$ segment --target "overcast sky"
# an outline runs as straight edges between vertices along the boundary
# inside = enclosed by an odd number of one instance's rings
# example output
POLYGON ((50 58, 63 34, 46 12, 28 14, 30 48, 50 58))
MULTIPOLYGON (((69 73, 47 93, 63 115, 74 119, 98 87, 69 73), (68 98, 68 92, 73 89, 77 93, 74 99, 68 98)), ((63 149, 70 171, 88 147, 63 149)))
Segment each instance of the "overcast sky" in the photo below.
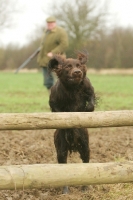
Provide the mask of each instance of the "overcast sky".
MULTIPOLYGON (((32 35, 34 36, 34 33, 37 28, 45 23, 45 19, 46 19, 48 15, 44 11, 42 8, 46 9, 54 2, 56 2, 53 0, 21 0, 17 1, 18 5, 21 9, 21 12, 15 14, 14 26, 10 29, 6 29, 0 33, 0 45, 6 45, 11 43, 21 45, 21 46, 25 45, 32 35)), ((110 5, 109 6, 110 13, 113 15, 114 19, 114 23, 125 27, 126 26, 132 26, 133 28, 133 0, 108 0, 110 5)), ((60 0, 56 0, 57 4, 60 0)), ((106 2, 106 0, 101 1, 106 2)))

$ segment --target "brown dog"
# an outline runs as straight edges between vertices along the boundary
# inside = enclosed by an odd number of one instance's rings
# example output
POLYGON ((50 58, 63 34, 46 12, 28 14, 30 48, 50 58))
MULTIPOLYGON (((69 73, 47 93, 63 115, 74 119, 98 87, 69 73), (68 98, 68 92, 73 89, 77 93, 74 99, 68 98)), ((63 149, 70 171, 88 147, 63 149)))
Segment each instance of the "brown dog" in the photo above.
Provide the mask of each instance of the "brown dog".
MULTIPOLYGON (((88 57, 86 53, 82 52, 78 52, 77 59, 68 58, 68 60, 60 55, 56 55, 50 60, 48 68, 56 73, 58 79, 55 85, 51 89, 51 93, 49 102, 52 112, 90 112, 94 111, 95 103, 95 96, 94 89, 91 84, 89 79, 86 76, 87 69, 86 65, 88 57)), ((90 155, 89 144, 89 139, 88 132, 86 128, 72 128, 70 129, 58 129, 55 131, 54 138, 55 147, 57 152, 57 157, 58 163, 67 163, 67 159, 68 151, 72 154, 72 151, 78 151, 83 162, 88 164, 90 155)), ((69 188, 65 187, 63 193, 67 193, 69 188)))

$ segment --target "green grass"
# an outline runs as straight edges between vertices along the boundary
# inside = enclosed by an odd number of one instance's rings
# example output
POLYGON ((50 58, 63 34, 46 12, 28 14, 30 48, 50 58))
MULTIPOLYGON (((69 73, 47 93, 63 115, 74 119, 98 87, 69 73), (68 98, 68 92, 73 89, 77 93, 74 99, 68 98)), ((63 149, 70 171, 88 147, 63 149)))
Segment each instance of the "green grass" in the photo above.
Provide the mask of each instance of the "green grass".
POLYGON ((128 75, 91 75, 89 76, 92 83, 98 96, 100 97, 99 104, 97 108, 97 110, 132 110, 133 108, 133 77, 128 75))
POLYGON ((19 74, 7 73, 0 73, 0 112, 5 113, 25 112, 40 112, 49 111, 48 100, 48 92, 44 86, 43 85, 43 78, 41 73, 32 74, 28 73, 19 74))
MULTIPOLYGON (((49 95, 47 89, 43 85, 43 78, 41 72, 35 73, 21 73, 17 74, 0 72, 0 113, 13 113, 36 112, 48 112, 50 111, 48 103, 49 95)), ((98 96, 100 97, 99 104, 95 110, 126 110, 124 109, 133 110, 133 76, 113 75, 88 75, 93 85, 98 96)))

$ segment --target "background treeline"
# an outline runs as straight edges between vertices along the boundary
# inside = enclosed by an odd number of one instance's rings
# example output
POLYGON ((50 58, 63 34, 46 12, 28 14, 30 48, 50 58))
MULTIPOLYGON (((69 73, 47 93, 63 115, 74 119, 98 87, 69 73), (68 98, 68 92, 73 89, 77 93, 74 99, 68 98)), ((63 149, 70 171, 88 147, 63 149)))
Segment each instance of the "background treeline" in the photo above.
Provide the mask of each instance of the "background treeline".
MULTIPOLYGON (((86 37, 86 43, 81 45, 80 47, 75 47, 76 45, 70 39, 70 43, 69 47, 67 51, 67 56, 74 56, 74 51, 82 49, 86 49, 89 53, 89 61, 88 63, 89 67, 97 69, 106 68, 133 68, 133 29, 129 28, 115 28, 109 33, 104 33, 104 30, 100 32, 99 36, 97 38, 91 39, 87 39, 86 37)), ((18 67, 39 47, 41 38, 37 38, 37 39, 32 41, 28 44, 21 48, 16 47, 18 46, 10 45, 4 48, 0 47, 0 70, 16 69, 18 67)), ((38 65, 35 57, 28 65, 26 68, 38 68, 38 65)))
MULTIPOLYGON (((89 55, 89 59, 88 66, 92 68, 98 69, 105 68, 133 68, 133 29, 129 27, 119 27, 119 23, 111 26, 111 22, 116 20, 109 15, 108 11, 109 1, 104 5, 100 4, 97 4, 97 0, 72 0, 62 0, 62 3, 58 4, 55 2, 50 9, 46 10, 52 13, 47 13, 47 15, 54 15, 57 20, 57 24, 65 28, 68 34, 69 38, 69 47, 66 53, 68 57, 73 57, 75 51, 84 49, 88 51, 89 55)), ((30 39, 27 39, 27 45, 20 48, 16 45, 11 44, 5 47, 0 47, 0 70, 16 69, 39 47, 45 25, 38 28, 32 35, 30 39)), ((10 25, 10 18, 14 12, 9 4, 8 0, 0 0, 1 5, 7 10, 0 9, 0 29, 2 29, 8 25, 10 25)), ((39 68, 35 57, 26 67, 31 69, 32 68, 39 68)))

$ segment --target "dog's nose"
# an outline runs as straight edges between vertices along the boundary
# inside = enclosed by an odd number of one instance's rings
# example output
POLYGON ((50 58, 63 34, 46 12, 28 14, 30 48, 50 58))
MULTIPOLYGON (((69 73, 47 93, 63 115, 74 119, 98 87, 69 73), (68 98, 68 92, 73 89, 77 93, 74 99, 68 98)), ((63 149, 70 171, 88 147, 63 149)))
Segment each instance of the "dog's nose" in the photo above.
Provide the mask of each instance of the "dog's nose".
POLYGON ((76 70, 75 69, 74 74, 79 75, 77 74, 81 74, 81 70, 76 70))

